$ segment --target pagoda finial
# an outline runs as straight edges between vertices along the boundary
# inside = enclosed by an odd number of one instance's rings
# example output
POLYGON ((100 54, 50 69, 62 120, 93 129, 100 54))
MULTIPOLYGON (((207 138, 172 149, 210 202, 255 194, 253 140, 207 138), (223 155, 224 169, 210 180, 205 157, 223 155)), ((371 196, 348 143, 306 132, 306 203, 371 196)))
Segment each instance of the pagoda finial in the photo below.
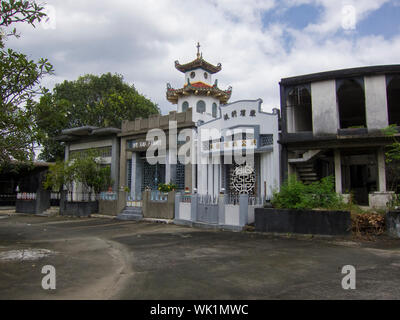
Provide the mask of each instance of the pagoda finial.
POLYGON ((197 46, 197 58, 200 58, 200 45, 198 41, 196 48, 197 46))

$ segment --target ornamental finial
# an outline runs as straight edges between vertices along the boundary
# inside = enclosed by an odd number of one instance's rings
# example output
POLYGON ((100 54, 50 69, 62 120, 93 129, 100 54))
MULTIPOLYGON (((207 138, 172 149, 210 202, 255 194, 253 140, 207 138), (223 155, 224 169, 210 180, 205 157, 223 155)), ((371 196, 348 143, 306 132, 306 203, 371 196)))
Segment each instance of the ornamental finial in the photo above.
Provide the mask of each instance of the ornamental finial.
POLYGON ((198 41, 196 48, 197 46, 197 58, 200 58, 200 45, 198 41))

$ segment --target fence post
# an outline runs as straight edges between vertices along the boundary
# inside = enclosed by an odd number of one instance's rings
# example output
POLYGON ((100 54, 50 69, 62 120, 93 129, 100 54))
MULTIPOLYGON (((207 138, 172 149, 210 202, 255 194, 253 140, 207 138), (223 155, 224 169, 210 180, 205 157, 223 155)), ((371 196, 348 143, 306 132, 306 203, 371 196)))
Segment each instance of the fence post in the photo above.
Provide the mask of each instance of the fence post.
POLYGON ((179 210, 180 204, 180 200, 181 196, 180 193, 176 193, 175 198, 175 219, 180 219, 179 210))
POLYGON ((225 215, 225 204, 227 203, 227 199, 228 195, 224 194, 219 194, 218 199, 218 224, 221 225, 225 225, 225 220, 226 222, 225 215))
POLYGON ((247 194, 240 194, 239 201, 239 224, 241 227, 245 226, 248 222, 248 207, 249 195, 247 194))
POLYGON ((194 222, 197 220, 197 212, 198 198, 198 194, 192 194, 191 199, 191 221, 194 222))

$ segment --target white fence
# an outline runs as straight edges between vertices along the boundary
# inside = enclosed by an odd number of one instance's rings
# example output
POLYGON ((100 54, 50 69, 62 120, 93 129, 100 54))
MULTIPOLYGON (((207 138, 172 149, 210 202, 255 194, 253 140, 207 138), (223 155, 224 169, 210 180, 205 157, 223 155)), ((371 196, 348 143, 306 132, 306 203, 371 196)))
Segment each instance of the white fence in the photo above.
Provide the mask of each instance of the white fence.
POLYGON ((186 195, 176 194, 175 211, 175 221, 182 224, 203 223, 211 225, 216 225, 224 227, 230 227, 236 229, 241 229, 247 224, 254 223, 254 209, 263 206, 265 199, 243 195, 232 196, 226 195, 221 195, 217 197, 213 197, 209 195, 186 195))

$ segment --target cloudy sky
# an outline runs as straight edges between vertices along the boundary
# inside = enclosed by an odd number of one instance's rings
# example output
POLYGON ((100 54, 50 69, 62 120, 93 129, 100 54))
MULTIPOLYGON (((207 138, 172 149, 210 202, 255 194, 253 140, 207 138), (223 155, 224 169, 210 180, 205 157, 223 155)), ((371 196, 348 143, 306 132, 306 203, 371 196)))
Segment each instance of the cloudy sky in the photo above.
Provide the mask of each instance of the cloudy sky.
POLYGON ((194 60, 196 53, 196 43, 200 41, 203 57, 212 64, 222 63, 222 71, 216 75, 220 89, 233 86, 233 93, 230 101, 262 98, 265 111, 279 106, 279 82, 281 78, 322 71, 351 67, 386 64, 400 64, 400 0, 365 0, 359 1, 307 0, 129 0, 47 0, 49 15, 52 19, 46 24, 35 28, 20 25, 21 38, 8 40, 7 46, 26 53, 33 59, 48 58, 55 68, 55 76, 46 78, 42 84, 51 89, 57 83, 67 80, 74 80, 87 73, 100 74, 108 72, 121 74, 143 94, 159 105, 163 114, 176 109, 165 97, 167 81, 176 89, 184 84, 183 74, 175 69, 174 60, 184 63, 194 60))

